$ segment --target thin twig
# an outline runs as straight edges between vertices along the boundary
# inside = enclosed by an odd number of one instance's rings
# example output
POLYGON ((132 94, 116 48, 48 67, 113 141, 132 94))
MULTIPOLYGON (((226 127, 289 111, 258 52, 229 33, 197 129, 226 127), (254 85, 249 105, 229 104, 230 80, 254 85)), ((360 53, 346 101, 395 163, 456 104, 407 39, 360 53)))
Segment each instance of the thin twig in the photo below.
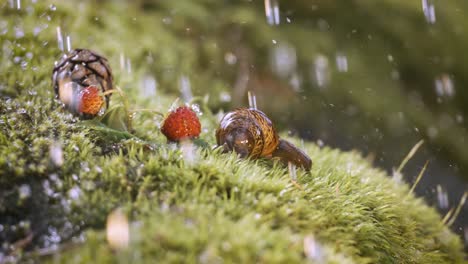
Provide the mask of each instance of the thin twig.
POLYGON ((413 184, 409 192, 410 195, 414 190, 417 185, 421 179, 423 175, 426 170, 427 166, 429 162, 428 160, 427 160, 420 172, 416 180, 413 184))
POLYGON ((396 172, 397 173, 401 173, 401 171, 405 166, 410 159, 414 156, 417 151, 421 146, 424 142, 424 140, 420 140, 410 151, 405 158, 404 158, 396 172))
POLYGON ((468 196, 468 192, 466 191, 465 191, 454 213, 451 218, 447 223, 447 226, 451 226, 454 222, 458 216, 461 210, 461 209, 465 203, 468 196))

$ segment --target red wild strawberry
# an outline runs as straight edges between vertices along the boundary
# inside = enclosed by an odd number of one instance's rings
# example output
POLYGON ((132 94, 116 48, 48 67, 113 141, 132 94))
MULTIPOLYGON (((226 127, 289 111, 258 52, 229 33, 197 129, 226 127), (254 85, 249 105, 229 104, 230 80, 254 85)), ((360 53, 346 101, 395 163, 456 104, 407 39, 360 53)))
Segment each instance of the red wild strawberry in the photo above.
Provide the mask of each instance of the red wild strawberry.
POLYGON ((167 138, 168 140, 177 142, 183 139, 188 138, 197 138, 201 131, 201 125, 199 120, 195 112, 191 108, 186 106, 182 106, 171 112, 164 121, 161 131, 167 138))
POLYGON ((80 92, 80 97, 78 109, 79 113, 81 114, 94 116, 98 114, 102 107, 104 103, 104 99, 103 98, 100 94, 100 90, 95 86, 89 86, 85 88, 80 92))

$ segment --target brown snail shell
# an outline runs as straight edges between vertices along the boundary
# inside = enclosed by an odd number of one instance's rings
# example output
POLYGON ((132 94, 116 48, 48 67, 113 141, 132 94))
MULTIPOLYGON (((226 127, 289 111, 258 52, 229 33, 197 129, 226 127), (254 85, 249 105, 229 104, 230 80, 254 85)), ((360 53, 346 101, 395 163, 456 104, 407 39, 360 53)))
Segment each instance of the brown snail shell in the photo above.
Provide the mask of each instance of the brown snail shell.
MULTIPOLYGON (((113 84, 112 71, 106 58, 88 49, 76 49, 65 55, 64 55, 58 63, 54 66, 52 79, 54 90, 57 98, 73 113, 88 118, 92 118, 94 115, 80 113, 76 98, 86 87, 94 86, 103 92, 108 91, 113 89, 113 84)), ((105 107, 108 107, 111 94, 107 94, 105 97, 105 107)))
POLYGON ((261 111, 254 109, 244 108, 240 108, 226 114, 222 119, 216 133, 216 139, 218 146, 222 146, 225 151, 235 151, 242 157, 248 157, 255 158, 264 157, 268 158, 273 157, 279 158, 284 164, 292 163, 307 170, 311 169, 312 163, 311 159, 302 151, 286 140, 280 139, 270 119, 261 111))

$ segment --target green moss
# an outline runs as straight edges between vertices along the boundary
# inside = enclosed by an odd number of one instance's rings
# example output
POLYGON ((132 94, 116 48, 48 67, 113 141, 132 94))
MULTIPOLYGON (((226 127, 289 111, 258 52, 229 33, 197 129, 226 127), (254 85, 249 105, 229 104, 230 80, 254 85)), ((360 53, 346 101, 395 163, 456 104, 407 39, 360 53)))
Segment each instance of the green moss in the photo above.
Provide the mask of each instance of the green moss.
MULTIPOLYGON (((60 55, 55 41, 56 27, 72 35, 73 46, 99 50, 109 58, 118 84, 127 94, 133 108, 149 108, 165 112, 173 101, 179 78, 184 74, 193 77, 195 95, 201 81, 206 85, 226 83, 200 70, 201 55, 192 51, 193 45, 209 45, 210 41, 199 43, 191 38, 179 40, 185 22, 175 18, 170 28, 163 23, 164 12, 142 12, 134 5, 123 2, 119 5, 84 2, 80 4, 61 3, 54 12, 46 3, 31 4, 32 9, 12 10, 5 4, 1 20, 7 22, 9 31, 0 38, 0 43, 4 50, 0 62, 0 115, 0 201, 1 249, 6 255, 45 261, 70 263, 109 262, 179 262, 183 261, 216 262, 301 262, 305 260, 304 239, 315 239, 323 260, 332 263, 425 263, 462 262, 464 257, 460 240, 442 222, 436 211, 411 194, 405 184, 396 183, 382 171, 374 168, 358 153, 322 148, 310 143, 304 143, 304 149, 315 161, 311 173, 297 171, 302 190, 294 186, 286 169, 268 160, 240 160, 233 154, 222 154, 212 149, 217 118, 209 108, 211 98, 200 99, 203 110, 201 121, 204 129, 192 162, 187 160, 178 146, 166 143, 158 128, 162 119, 150 113, 137 113, 134 119, 134 133, 119 130, 122 114, 105 126, 95 121, 81 121, 67 113, 53 98, 50 76, 53 63, 60 55), (131 241, 128 250, 116 252, 109 247, 104 237, 106 216, 116 207, 122 207, 131 221, 131 241), (159 87, 156 98, 145 98, 141 92, 141 79, 149 74, 158 76, 159 87), (51 146, 62 146, 64 164, 51 158, 51 146), (132 72, 118 66, 121 52, 132 61, 132 72), (22 25, 25 35, 21 39, 15 36, 14 25, 22 25), (41 23, 48 24, 47 28, 34 37, 33 28, 41 23), (23 244, 19 242, 32 235, 32 240, 23 244), (52 248, 58 243, 58 249, 50 251, 40 248, 52 248), (154 26, 154 32, 148 32, 148 25, 154 26)), ((195 9, 193 16, 181 16, 188 20, 206 16, 203 10, 195 9)), ((119 111, 121 102, 117 95, 112 95, 111 104, 119 111)), ((249 17, 244 11, 233 14, 233 20, 249 17)), ((210 56, 219 52, 215 46, 205 47, 210 56)), ((301 145, 298 139, 291 138, 296 144, 301 145)))

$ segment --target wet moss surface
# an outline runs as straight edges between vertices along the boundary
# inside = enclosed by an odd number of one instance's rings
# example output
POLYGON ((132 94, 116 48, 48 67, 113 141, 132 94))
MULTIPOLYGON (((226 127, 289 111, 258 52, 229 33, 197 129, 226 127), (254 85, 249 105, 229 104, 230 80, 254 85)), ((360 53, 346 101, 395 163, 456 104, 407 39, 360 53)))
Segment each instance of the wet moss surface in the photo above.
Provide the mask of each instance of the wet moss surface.
MULTIPOLYGON (((443 263, 464 262, 461 240, 445 226, 436 211, 411 194, 406 184, 395 182, 382 171, 373 167, 356 152, 343 152, 290 138, 311 156, 314 163, 311 173, 297 170, 297 177, 302 189, 292 184, 287 169, 268 160, 240 160, 233 154, 223 154, 214 149, 214 133, 219 117, 214 110, 211 95, 197 94, 197 89, 202 83, 213 88, 213 92, 227 84, 223 79, 204 72, 199 64, 204 53, 193 53, 193 45, 204 45, 206 54, 217 54, 217 46, 210 40, 179 39, 180 35, 190 35, 183 26, 185 22, 174 20, 168 29, 165 12, 142 12, 139 3, 83 2, 52 4, 46 2, 25 4, 18 10, 8 3, 1 3, 0 110, 0 261, 44 261, 69 263, 144 262, 302 262, 309 258, 315 262, 345 263, 443 263), (202 134, 192 154, 185 153, 180 146, 168 143, 159 130, 162 118, 150 112, 140 112, 134 115, 132 132, 125 126, 123 100, 115 93, 111 99, 111 112, 101 121, 83 121, 71 115, 55 100, 51 82, 51 73, 54 63, 61 55, 57 42, 58 26, 65 37, 70 34, 73 47, 86 47, 97 51, 106 56, 114 70, 115 83, 123 89, 132 108, 144 108, 165 112, 179 94, 178 85, 181 76, 199 76, 192 79, 193 92, 201 108, 202 134), (109 246, 105 238, 106 218, 116 208, 121 208, 130 221, 130 241, 127 249, 116 251, 109 246), (148 97, 145 88, 151 76, 157 76, 158 88, 154 96, 148 97)), ((192 16, 204 16, 194 3, 192 16)))

